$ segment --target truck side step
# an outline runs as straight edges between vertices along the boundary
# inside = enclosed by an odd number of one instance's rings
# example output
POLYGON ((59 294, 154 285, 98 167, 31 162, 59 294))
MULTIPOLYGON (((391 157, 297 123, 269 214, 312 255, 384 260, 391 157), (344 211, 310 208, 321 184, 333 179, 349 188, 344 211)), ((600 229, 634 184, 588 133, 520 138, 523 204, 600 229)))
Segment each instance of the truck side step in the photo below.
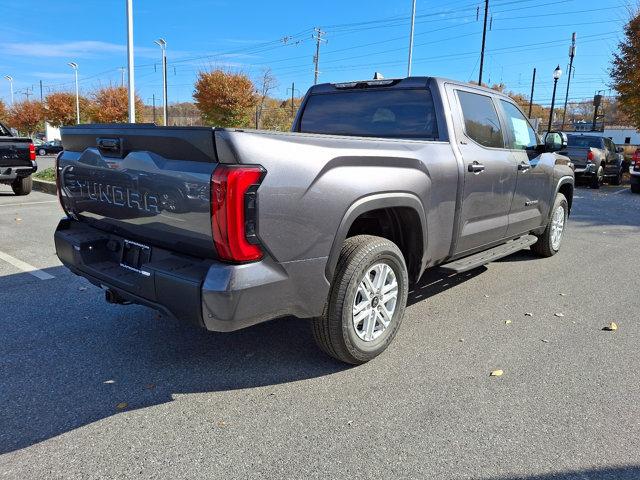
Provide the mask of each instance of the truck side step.
POLYGON ((537 242, 537 237, 533 235, 526 235, 506 243, 478 253, 441 265, 440 268, 446 270, 456 273, 460 273, 474 269, 501 258, 505 257, 523 249, 537 242))

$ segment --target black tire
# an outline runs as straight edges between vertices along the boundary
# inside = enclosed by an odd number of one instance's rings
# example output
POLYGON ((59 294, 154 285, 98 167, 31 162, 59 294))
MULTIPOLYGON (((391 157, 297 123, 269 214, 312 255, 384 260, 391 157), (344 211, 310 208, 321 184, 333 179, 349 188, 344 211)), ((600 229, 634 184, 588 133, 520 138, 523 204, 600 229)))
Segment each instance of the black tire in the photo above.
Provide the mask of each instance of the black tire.
MULTIPOLYGON (((404 258, 400 250, 393 242, 380 237, 365 235, 360 235, 347 239, 343 244, 323 315, 313 320, 313 332, 316 343, 327 354, 343 362, 356 365, 364 363, 376 357, 386 349, 396 335, 404 315, 408 292, 408 274, 404 258), (353 322, 353 305, 358 293, 358 288, 369 269, 380 262, 389 266, 393 272, 398 285, 398 290, 395 308, 388 325, 375 339, 367 341, 359 337, 353 322)), ((374 307, 379 304, 371 302, 374 307)))
POLYGON ((622 184, 623 171, 621 170, 618 174, 618 175, 611 178, 611 185, 618 186, 622 184))
POLYGON ((631 192, 633 193, 640 194, 640 184, 631 184, 631 192))
POLYGON ((556 249, 552 246, 552 220, 557 209, 561 206, 564 210, 563 235, 566 228, 568 213, 568 203, 566 198, 563 194, 559 193, 556 196, 551 212, 548 223, 544 231, 541 235, 537 235, 538 239, 536 243, 531 246, 531 250, 538 255, 542 257, 550 257, 556 254, 560 249, 562 237, 556 249))
POLYGON ((15 195, 28 195, 32 190, 32 178, 30 175, 26 177, 18 178, 12 182, 11 186, 13 191, 15 195))
POLYGON ((600 164, 597 171, 591 180, 590 185, 591 188, 595 189, 599 189, 602 184, 603 184, 604 180, 604 167, 600 164))

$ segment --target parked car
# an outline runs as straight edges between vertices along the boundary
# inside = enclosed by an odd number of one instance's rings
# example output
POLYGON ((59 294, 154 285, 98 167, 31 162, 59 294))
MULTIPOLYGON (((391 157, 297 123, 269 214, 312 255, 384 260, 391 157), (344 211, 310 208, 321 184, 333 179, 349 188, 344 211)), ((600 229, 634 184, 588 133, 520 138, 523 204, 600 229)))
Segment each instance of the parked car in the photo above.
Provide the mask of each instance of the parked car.
POLYGON ((638 148, 633 155, 632 160, 632 164, 629 171, 630 173, 630 177, 631 191, 634 193, 640 193, 640 148, 638 148))
POLYGON ((575 166, 575 174, 576 180, 585 179, 592 188, 599 188, 606 179, 614 185, 620 185, 624 171, 624 160, 621 147, 617 147, 610 139, 602 136, 589 135, 574 133, 568 133, 568 148, 560 153, 569 157, 575 166))
POLYGON ((54 140, 52 141, 48 141, 41 144, 37 146, 37 154, 41 156, 55 154, 60 153, 63 149, 62 142, 59 140, 54 140))
POLYGON ((57 160, 59 195, 67 215, 55 230, 56 255, 70 270, 106 290, 107 302, 143 304, 214 331, 232 331, 285 315, 313 319, 314 337, 327 354, 350 364, 364 363, 384 351, 396 334, 403 318, 410 283, 418 282, 425 269, 438 265, 451 272, 464 272, 527 247, 544 258, 558 253, 573 199, 574 177, 569 158, 553 153, 566 148, 566 135, 552 131, 542 143, 515 101, 491 89, 438 78, 417 77, 404 79, 315 85, 306 93, 291 132, 193 127, 157 127, 153 125, 82 125, 62 128, 62 139, 66 148, 57 160), (182 211, 162 208, 162 191, 172 184, 179 190, 187 178, 195 195, 182 211), (154 184, 160 174, 163 187, 154 184), (117 170, 119 177, 107 176, 117 170))
POLYGON ((26 138, 14 136, 10 129, 0 122, 0 183, 10 185, 15 195, 26 195, 30 193, 32 189, 32 179, 31 175, 37 171, 35 147, 30 138, 26 138))

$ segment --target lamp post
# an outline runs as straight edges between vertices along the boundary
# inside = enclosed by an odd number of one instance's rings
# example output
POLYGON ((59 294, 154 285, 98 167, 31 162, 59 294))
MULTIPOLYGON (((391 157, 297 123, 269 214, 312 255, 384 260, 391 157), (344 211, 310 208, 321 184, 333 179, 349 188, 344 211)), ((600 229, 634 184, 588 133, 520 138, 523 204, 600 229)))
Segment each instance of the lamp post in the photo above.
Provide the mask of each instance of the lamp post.
POLYGON ((557 83, 560 78, 562 74, 562 71, 558 65, 553 73, 554 84, 553 88, 551 108, 550 109, 550 113, 547 132, 551 131, 551 127, 554 110, 555 102, 555 97, 556 93, 557 83))
POLYGON ((12 76, 6 74, 4 78, 9 82, 10 86, 10 93, 11 105, 12 107, 14 102, 13 85, 13 80, 12 76))
POLYGON ((156 44, 161 47, 162 55, 162 64, 163 86, 163 124, 167 127, 168 108, 167 99, 167 70, 166 47, 167 43, 162 37, 154 42, 156 44))
POLYGON ((75 76, 75 81, 76 103, 76 110, 77 124, 80 124, 80 111, 79 96, 78 73, 78 64, 74 62, 69 62, 68 65, 74 70, 75 76))

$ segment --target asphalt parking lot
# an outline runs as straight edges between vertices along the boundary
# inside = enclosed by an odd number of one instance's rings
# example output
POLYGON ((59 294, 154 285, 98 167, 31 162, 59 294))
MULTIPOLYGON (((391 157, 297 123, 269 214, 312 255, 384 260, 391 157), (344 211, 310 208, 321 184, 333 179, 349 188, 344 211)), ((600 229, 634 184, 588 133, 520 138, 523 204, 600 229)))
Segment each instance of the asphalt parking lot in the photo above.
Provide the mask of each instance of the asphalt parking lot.
POLYGON ((13 197, 6 186, 0 189, 0 479, 99 478, 417 478, 452 479, 640 479, 640 416, 639 301, 640 195, 632 195, 628 188, 604 186, 600 191, 578 188, 561 253, 549 259, 538 259, 525 251, 463 275, 448 277, 437 271, 428 272, 411 294, 404 323, 391 349, 369 364, 349 368, 324 356, 314 345, 307 320, 282 319, 230 334, 208 333, 160 316, 145 307, 108 305, 103 300, 103 292, 59 266, 51 238, 61 212, 54 196, 35 192, 27 197, 13 197), (620 326, 615 333, 601 330, 612 320, 620 326), (505 371, 502 377, 488 376, 495 368, 505 371), (38 270, 25 274, 23 261, 38 270))

